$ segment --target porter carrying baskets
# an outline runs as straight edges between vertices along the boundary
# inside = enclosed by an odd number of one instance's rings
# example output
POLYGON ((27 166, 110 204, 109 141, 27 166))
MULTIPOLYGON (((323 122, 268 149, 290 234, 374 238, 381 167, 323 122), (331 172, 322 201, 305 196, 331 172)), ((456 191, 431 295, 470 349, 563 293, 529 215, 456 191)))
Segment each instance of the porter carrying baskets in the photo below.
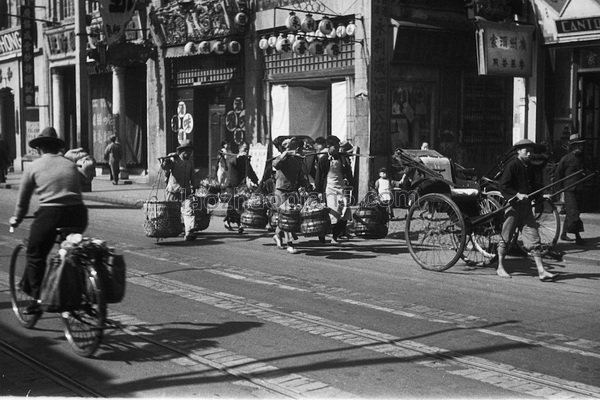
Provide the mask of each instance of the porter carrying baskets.
POLYGON ((159 238, 175 237, 180 235, 184 231, 183 227, 181 213, 181 203, 177 201, 162 201, 158 200, 158 185, 161 179, 162 173, 162 169, 158 175, 157 180, 152 189, 150 198, 144 202, 142 208, 145 216, 144 223, 144 232, 147 237, 159 238))

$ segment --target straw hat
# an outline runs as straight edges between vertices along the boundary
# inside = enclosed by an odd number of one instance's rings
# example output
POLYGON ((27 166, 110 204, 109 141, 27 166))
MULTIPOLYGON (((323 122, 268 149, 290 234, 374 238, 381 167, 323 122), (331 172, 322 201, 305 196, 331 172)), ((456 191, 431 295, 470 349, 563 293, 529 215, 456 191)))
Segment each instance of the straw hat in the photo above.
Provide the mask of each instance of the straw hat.
POLYGON ((37 137, 33 139, 29 142, 29 146, 33 148, 37 148, 41 146, 50 144, 54 145, 58 145, 64 148, 66 145, 64 141, 58 137, 56 130, 52 127, 45 127, 37 137))
POLYGON ((190 140, 185 140, 176 148, 177 152, 180 152, 188 149, 193 150, 193 145, 190 140))
POLYGON ((569 139, 568 144, 570 145, 574 144, 585 143, 585 139, 582 138, 580 134, 571 134, 569 137, 569 139))

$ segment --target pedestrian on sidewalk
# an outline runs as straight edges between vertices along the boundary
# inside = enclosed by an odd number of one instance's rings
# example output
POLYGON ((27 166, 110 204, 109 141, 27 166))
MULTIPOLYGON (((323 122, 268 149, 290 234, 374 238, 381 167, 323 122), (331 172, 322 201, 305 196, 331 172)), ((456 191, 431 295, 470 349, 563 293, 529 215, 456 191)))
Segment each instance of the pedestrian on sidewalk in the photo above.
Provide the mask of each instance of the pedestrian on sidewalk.
POLYGON ((165 189, 167 201, 177 201, 181 203, 181 210, 184 224, 185 240, 188 241, 194 240, 196 237, 193 231, 195 223, 194 211, 191 197, 194 193, 193 188, 194 184, 193 181, 195 172, 192 158, 193 146, 188 140, 184 140, 176 149, 176 153, 161 159, 161 168, 169 173, 168 181, 165 189))
POLYGON ((328 149, 326 157, 322 157, 318 160, 315 178, 315 191, 320 194, 325 200, 329 209, 332 226, 332 243, 338 243, 339 237, 345 233, 347 222, 351 217, 349 207, 349 199, 344 189, 352 184, 353 178, 351 165, 349 157, 345 154, 340 153, 340 140, 335 136, 328 136, 326 140, 328 149))
MULTIPOLYGON (((579 234, 585 230, 580 215, 580 210, 579 205, 581 204, 583 195, 583 184, 579 184, 564 191, 564 206, 566 213, 562 233, 560 237, 562 241, 571 241, 575 240, 575 244, 582 245, 585 243, 579 234), (575 239, 568 237, 568 233, 575 234, 575 239)), ((578 171, 584 169, 583 157, 583 153, 585 141, 579 134, 571 134, 568 143, 570 152, 562 157, 556 166, 555 177, 557 180, 573 174, 578 171)), ((562 187, 566 187, 574 183, 582 177, 580 176, 575 176, 562 183, 562 187)))
POLYGON ((534 173, 528 162, 535 145, 531 140, 524 139, 515 143, 513 147, 517 155, 506 164, 498 183, 504 198, 508 199, 510 206, 505 212, 505 218, 502 228, 501 238, 498 247, 498 260, 497 275, 504 278, 512 277, 505 269, 504 264, 506 253, 517 227, 522 227, 522 235, 525 248, 532 254, 537 268, 539 279, 543 281, 551 281, 556 275, 549 272, 543 266, 541 250, 541 242, 538 229, 539 225, 535 219, 532 210, 532 199, 528 195, 535 190, 534 173))
POLYGON ((113 135, 110 139, 111 143, 109 143, 105 149, 104 156, 105 161, 109 163, 110 178, 113 184, 117 186, 119 178, 120 162, 122 158, 122 147, 117 136, 113 135))
POLYGON ((11 227, 17 227, 28 213, 31 198, 34 192, 39 196, 39 209, 34 213, 35 217, 31 225, 26 253, 27 259, 26 271, 21 283, 23 291, 34 299, 25 310, 25 314, 35 314, 41 312, 38 300, 40 296, 40 290, 46 267, 46 259, 54 244, 57 228, 66 226, 78 228, 82 233, 88 225, 88 212, 82 200, 80 184, 80 174, 74 162, 62 156, 66 142, 59 138, 54 128, 48 126, 35 138, 29 142, 29 146, 38 150, 40 157, 31 162, 22 174, 19 192, 14 214, 9 221, 11 227))

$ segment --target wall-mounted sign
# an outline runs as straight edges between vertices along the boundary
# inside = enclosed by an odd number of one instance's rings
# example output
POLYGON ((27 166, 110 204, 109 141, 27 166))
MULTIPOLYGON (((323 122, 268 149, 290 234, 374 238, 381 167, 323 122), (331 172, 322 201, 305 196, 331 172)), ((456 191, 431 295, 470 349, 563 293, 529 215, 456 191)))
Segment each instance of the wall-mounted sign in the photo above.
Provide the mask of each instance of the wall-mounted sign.
POLYGON ((76 48, 75 37, 75 33, 73 29, 69 29, 58 32, 48 33, 47 32, 46 36, 48 47, 50 55, 67 55, 70 53, 74 53, 76 48))
POLYGON ((16 30, 16 31, 0 33, 0 55, 11 52, 16 51, 20 51, 22 47, 21 44, 21 35, 20 31, 16 30))
POLYGON ((480 75, 490 75, 519 76, 524 77, 531 76, 532 71, 533 37, 534 27, 511 24, 504 24, 488 22, 479 22, 476 34, 478 65, 478 71, 480 75))
POLYGON ((102 17, 103 29, 105 34, 106 42, 108 46, 121 40, 121 39, 125 33, 127 24, 129 23, 137 6, 137 0, 100 0, 99 3, 100 13, 102 17))
POLYGON ((171 128, 173 132, 177 134, 179 144, 182 144, 186 140, 192 140, 192 134, 194 123, 193 118, 191 114, 187 113, 186 106, 185 102, 179 100, 177 110, 177 114, 173 115, 171 122, 171 128))
POLYGON ((35 17, 33 5, 21 5, 21 19, 22 61, 22 85, 23 105, 26 107, 35 106, 35 79, 34 74, 35 70, 34 65, 34 51, 35 33, 34 35, 35 23, 34 19, 35 17))
POLYGON ((562 34, 595 31, 600 31, 600 17, 592 17, 588 18, 573 19, 561 20, 557 20, 556 23, 557 33, 562 34))

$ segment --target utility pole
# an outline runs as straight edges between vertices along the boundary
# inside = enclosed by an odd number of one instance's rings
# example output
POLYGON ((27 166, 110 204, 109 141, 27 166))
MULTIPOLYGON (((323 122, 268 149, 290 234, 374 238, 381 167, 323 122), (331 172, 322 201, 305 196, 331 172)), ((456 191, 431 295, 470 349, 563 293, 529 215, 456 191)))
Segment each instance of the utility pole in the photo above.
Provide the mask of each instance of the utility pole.
POLYGON ((86 0, 75 0, 75 25, 76 59, 75 69, 76 91, 76 117, 77 125, 76 130, 77 144, 91 151, 90 144, 91 121, 89 117, 89 112, 91 103, 89 89, 89 79, 87 69, 87 54, 86 49, 87 43, 86 20, 86 0))

